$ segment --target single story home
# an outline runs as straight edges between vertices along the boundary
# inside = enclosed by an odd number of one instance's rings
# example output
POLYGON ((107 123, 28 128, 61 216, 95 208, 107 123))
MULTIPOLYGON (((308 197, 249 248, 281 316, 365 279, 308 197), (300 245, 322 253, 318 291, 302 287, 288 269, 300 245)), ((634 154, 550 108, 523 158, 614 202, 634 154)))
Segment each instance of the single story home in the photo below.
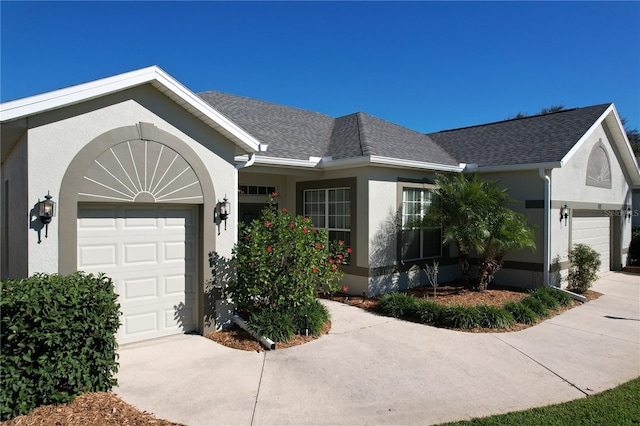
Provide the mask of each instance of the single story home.
POLYGON ((328 228, 330 238, 344 240, 353 250, 343 283, 355 294, 376 295, 414 285, 422 278, 415 265, 439 261, 441 282, 459 277, 455 249, 441 245, 441 229, 406 227, 429 207, 436 173, 478 173, 487 179, 499 179, 519 203, 513 208, 526 214, 536 229, 537 250, 513 253, 495 278, 498 283, 529 287, 559 283, 558 278, 567 267, 567 250, 576 242, 588 243, 602 255, 602 270, 618 270, 625 264, 631 232, 632 187, 640 184, 640 173, 614 104, 606 104, 428 134, 422 134, 361 112, 337 118, 313 112, 213 91, 195 94, 158 67, 150 67, 83 84, 0 104, 1 142, 0 276, 4 279, 25 277, 37 272, 68 274, 78 270, 106 273, 114 279, 123 313, 118 342, 127 343, 188 331, 206 332, 214 328, 224 302, 222 292, 231 270, 232 250, 237 239, 237 223, 257 217, 270 192, 279 192, 278 205, 311 218, 318 227, 328 228), (52 216, 49 201, 58 202, 52 216))

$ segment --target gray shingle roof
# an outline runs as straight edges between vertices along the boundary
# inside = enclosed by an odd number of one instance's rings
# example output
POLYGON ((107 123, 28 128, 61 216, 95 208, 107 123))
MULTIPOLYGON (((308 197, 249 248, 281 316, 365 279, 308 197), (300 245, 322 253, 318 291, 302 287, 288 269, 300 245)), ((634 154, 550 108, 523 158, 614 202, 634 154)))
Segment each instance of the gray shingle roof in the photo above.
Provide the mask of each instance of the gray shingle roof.
POLYGON ((481 166, 491 166, 554 162, 562 159, 610 105, 605 104, 510 120, 429 134, 423 134, 361 112, 337 118, 318 113, 210 90, 199 95, 206 102, 257 138, 261 143, 269 145, 267 152, 260 155, 275 157, 307 160, 310 156, 321 157, 331 157, 335 160, 370 155, 456 166, 460 163, 475 163, 481 166))
POLYGON ((267 151, 261 155, 284 158, 299 159, 307 159, 311 156, 324 156, 332 133, 334 119, 329 116, 314 112, 303 110, 215 91, 209 91, 198 95, 206 102, 258 139, 261 143, 269 145, 267 151))
POLYGON ((481 166, 493 166, 553 162, 560 161, 604 112, 611 104, 603 104, 595 106, 565 110, 553 113, 509 120, 482 125, 434 133, 427 135, 462 163, 476 163, 481 166))
POLYGON ((364 113, 356 113, 337 118, 333 118, 323 114, 214 91, 198 94, 206 102, 257 138, 262 143, 269 145, 267 152, 260 155, 294 159, 307 159, 311 156, 324 157, 331 156, 333 160, 373 155, 450 165, 458 165, 457 161, 425 135, 364 113))

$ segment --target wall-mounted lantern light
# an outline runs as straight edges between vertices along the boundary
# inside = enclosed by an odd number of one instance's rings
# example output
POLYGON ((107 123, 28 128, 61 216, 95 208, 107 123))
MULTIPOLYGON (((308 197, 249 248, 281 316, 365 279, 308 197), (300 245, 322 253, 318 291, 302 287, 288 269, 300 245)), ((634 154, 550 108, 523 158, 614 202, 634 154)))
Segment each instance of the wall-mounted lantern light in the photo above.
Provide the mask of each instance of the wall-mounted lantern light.
POLYGON ((41 221, 45 226, 45 237, 49 238, 48 237, 48 225, 52 220, 55 215, 56 203, 52 201, 52 197, 49 193, 45 196, 45 200, 38 203, 39 217, 41 221))
MULTIPOLYGON (((224 221, 225 226, 225 230, 227 230, 227 219, 230 213, 230 209, 231 205, 225 195, 222 202, 218 202, 218 215, 221 221, 224 221)), ((219 229, 218 235, 220 234, 220 230, 219 229)))
POLYGON ((561 223, 564 219, 564 223, 566 226, 569 213, 570 209, 568 207, 566 203, 565 204, 560 210, 560 221, 561 223))

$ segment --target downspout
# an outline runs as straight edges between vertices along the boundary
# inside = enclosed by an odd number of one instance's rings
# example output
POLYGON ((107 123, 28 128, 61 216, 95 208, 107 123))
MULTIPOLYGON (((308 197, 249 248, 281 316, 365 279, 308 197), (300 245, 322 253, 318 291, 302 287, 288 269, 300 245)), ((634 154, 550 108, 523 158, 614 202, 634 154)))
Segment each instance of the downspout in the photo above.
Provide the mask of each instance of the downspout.
POLYGON ((252 165, 255 161, 255 153, 250 153, 249 156, 248 161, 236 164, 235 166, 236 170, 240 170, 240 169, 248 167, 252 165))
POLYGON ((577 301, 584 303, 587 299, 583 296, 561 288, 561 286, 556 287, 551 285, 550 280, 551 249, 550 220, 550 215, 551 211, 550 206, 550 192, 551 184, 550 177, 545 173, 545 169, 539 168, 539 177, 545 181, 545 195, 544 204, 545 214, 544 227, 545 231, 544 242, 544 255, 543 278, 543 283, 545 287, 555 289, 563 292, 567 294, 577 301))
POLYGON ((551 258, 550 249, 551 242, 550 231, 550 190, 551 182, 549 177, 543 168, 539 168, 539 177, 544 180, 544 223, 544 254, 543 277, 543 283, 545 287, 551 287, 549 278, 550 272, 550 263, 551 258))

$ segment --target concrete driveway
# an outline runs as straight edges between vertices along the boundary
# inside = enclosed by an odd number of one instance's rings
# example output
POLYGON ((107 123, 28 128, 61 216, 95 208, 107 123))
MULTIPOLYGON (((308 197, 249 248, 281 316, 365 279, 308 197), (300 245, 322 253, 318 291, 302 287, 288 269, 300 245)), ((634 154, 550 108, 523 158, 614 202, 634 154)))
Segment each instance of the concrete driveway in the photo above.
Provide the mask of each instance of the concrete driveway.
POLYGON ((262 353, 252 353, 226 348, 200 336, 183 335, 120 347, 119 387, 113 391, 127 402, 160 418, 191 425, 374 425, 434 424, 519 410, 576 399, 614 387, 640 375, 640 276, 621 273, 607 273, 592 287, 604 296, 520 332, 475 334, 435 328, 371 314, 340 303, 327 302, 332 315, 332 330, 327 336, 302 346, 262 353))

